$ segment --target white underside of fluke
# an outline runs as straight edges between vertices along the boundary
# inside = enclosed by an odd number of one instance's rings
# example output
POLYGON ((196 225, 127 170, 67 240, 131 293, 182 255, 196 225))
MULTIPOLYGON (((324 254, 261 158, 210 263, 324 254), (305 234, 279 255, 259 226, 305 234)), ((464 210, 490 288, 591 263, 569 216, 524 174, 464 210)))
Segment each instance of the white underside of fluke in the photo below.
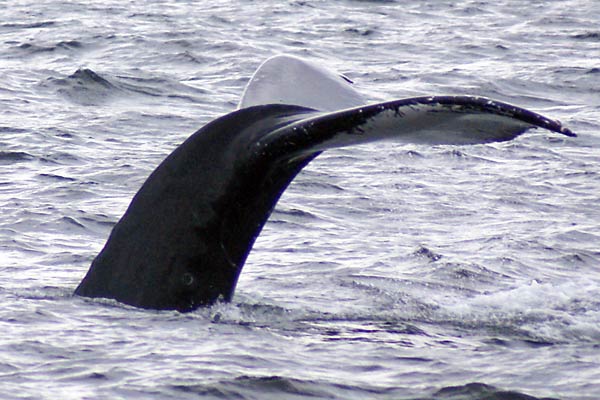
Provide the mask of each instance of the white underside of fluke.
POLYGON ((531 128, 540 127, 571 136, 575 135, 556 121, 552 121, 536 113, 516 106, 486 98, 474 96, 427 96, 396 100, 369 105, 348 79, 317 64, 290 55, 279 55, 267 59, 257 70, 247 85, 239 104, 239 108, 272 104, 283 104, 307 107, 316 110, 293 124, 292 128, 286 126, 269 135, 264 141, 278 140, 289 141, 296 135, 293 140, 306 146, 298 149, 299 154, 381 140, 393 140, 406 143, 415 143, 435 145, 446 144, 462 145, 511 140, 531 128), (300 140, 312 134, 318 135, 312 141, 300 140))
POLYGON ((256 71, 246 87, 237 108, 244 108, 257 105, 272 104, 286 104, 302 106, 322 111, 333 111, 362 105, 367 103, 360 93, 353 88, 349 80, 341 75, 309 61, 287 55, 279 55, 267 59, 256 71))

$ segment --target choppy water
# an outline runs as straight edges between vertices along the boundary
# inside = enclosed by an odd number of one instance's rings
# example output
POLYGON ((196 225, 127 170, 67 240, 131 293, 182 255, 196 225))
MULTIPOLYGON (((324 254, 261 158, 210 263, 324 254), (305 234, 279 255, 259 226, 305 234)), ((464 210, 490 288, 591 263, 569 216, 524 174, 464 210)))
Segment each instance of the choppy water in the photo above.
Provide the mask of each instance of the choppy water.
POLYGON ((0 395, 7 399, 153 398, 158 399, 230 398, 247 399, 311 398, 472 399, 527 398, 596 399, 600 394, 600 38, 598 5, 594 0, 546 1, 212 1, 66 2, 0 1, 0 395), (537 130, 510 143, 464 147, 435 147, 376 144, 326 153, 310 165, 286 192, 248 259, 234 302, 187 314, 138 310, 112 302, 72 297, 72 292, 134 194, 151 170, 178 144, 209 120, 233 110, 248 78, 264 58, 283 52, 310 58, 346 74, 373 100, 428 94, 465 93, 483 95, 527 107, 563 121, 580 136, 570 140, 537 130))

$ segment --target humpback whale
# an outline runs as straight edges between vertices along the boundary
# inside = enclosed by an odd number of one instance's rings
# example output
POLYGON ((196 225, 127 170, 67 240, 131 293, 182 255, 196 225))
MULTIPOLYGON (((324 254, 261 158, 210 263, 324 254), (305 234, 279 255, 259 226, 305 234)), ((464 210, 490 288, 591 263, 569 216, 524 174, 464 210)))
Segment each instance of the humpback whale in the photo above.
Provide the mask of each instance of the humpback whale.
POLYGON ((289 56, 276 56, 264 62, 247 85, 237 110, 214 120, 194 133, 171 153, 151 174, 134 197, 125 213, 112 230, 104 247, 93 261, 87 273, 74 293, 81 296, 108 298, 137 307, 153 309, 172 309, 186 312, 219 301, 231 300, 244 263, 256 239, 283 192, 303 167, 325 150, 381 140, 429 144, 476 144, 511 140, 532 128, 541 128, 571 137, 576 135, 558 122, 526 109, 488 98, 460 95, 425 96, 368 104, 346 78, 305 60, 289 56))

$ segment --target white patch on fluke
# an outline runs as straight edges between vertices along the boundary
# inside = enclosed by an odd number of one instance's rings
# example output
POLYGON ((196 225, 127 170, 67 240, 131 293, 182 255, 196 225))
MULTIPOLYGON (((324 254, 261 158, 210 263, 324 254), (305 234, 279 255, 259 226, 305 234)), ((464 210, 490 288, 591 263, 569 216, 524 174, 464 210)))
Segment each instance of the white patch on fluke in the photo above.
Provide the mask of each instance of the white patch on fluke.
POLYGON ((348 79, 337 73, 329 70, 321 66, 302 59, 287 55, 279 55, 267 59, 257 70, 246 87, 237 108, 244 108, 257 105, 270 104, 285 104, 302 106, 322 111, 332 111, 359 106, 366 103, 362 95, 354 89, 348 79))

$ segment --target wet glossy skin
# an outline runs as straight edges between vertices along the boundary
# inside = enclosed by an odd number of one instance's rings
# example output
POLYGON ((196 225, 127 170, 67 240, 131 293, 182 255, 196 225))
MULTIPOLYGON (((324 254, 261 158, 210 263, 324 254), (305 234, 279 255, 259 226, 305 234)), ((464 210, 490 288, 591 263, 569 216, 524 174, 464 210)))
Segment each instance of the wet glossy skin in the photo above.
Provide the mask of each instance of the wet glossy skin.
POLYGON ((528 110, 483 98, 463 96, 442 96, 399 100, 330 113, 322 113, 298 106, 268 105, 245 108, 217 119, 195 133, 162 162, 136 194, 124 216, 114 228, 105 246, 76 290, 76 295, 110 298, 138 307, 187 311, 222 300, 228 301, 232 298, 239 275, 255 240, 284 190, 303 167, 325 149, 391 138, 428 143, 482 143, 512 139, 532 127, 538 126, 569 136, 575 135, 558 123, 528 110), (463 123, 470 129, 462 131, 463 123))

